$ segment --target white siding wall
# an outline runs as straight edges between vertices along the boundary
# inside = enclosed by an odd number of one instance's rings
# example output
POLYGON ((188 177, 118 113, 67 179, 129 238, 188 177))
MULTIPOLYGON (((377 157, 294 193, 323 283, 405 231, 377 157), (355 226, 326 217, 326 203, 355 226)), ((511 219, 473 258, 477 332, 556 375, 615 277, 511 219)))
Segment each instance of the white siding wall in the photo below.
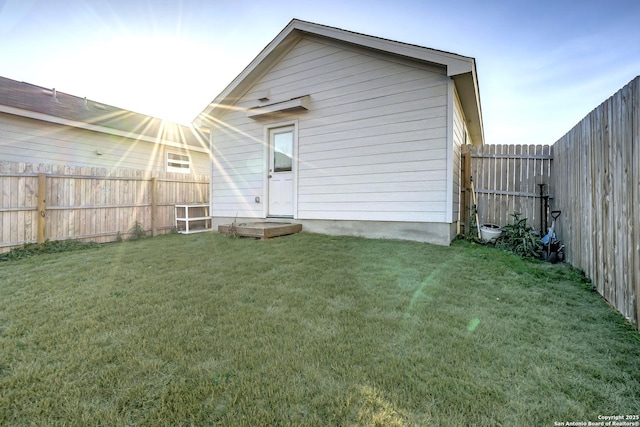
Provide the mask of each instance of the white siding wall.
MULTIPOLYGON (((212 186, 212 216, 249 217, 263 217, 263 205, 255 203, 254 199, 257 195, 264 201, 263 185, 266 168, 266 161, 264 157, 263 132, 262 126, 250 120, 242 129, 219 128, 214 131, 214 136, 212 186)), ((228 116, 240 115, 247 117, 245 112, 234 112, 228 116)))
MULTIPOLYGON (((126 168, 157 171, 165 171, 166 151, 186 154, 186 151, 178 148, 159 146, 152 143, 76 128, 8 114, 0 113, 0 161, 56 164, 73 166, 115 168, 126 168), (103 155, 96 155, 97 150, 103 155)), ((193 172, 199 174, 209 174, 209 158, 206 154, 192 151, 188 153, 191 158, 193 172)))
POLYGON ((235 107, 241 107, 215 117, 225 123, 215 130, 213 215, 218 216, 260 217, 264 212, 262 204, 255 204, 255 196, 264 197, 263 185, 266 168, 263 145, 265 125, 298 119, 298 219, 317 219, 446 222, 447 120, 447 77, 442 68, 423 66, 395 58, 309 36, 301 40, 286 54, 255 84, 235 107), (258 96, 266 90, 270 91, 270 103, 310 94, 309 111, 289 113, 278 117, 254 120, 247 118, 243 109, 259 106, 258 96))
POLYGON ((453 140, 454 144, 453 148, 454 152, 453 159, 453 221, 467 220, 461 217, 467 214, 460 211, 460 203, 462 179, 461 172, 461 147, 465 144, 473 144, 467 128, 463 110, 456 90, 454 90, 453 140))

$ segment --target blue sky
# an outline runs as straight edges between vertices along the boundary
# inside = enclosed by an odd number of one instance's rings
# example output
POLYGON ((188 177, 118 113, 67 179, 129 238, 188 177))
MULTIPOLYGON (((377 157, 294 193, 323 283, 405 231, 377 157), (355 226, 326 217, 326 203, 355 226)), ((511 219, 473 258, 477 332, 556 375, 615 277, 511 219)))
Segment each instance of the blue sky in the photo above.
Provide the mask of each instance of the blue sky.
POLYGON ((0 0, 0 76, 39 85, 123 108, 188 124, 293 18, 474 57, 477 61, 486 143, 550 144, 557 140, 587 114, 640 73, 640 0, 541 0, 373 1, 327 0, 323 1, 113 0, 0 0))

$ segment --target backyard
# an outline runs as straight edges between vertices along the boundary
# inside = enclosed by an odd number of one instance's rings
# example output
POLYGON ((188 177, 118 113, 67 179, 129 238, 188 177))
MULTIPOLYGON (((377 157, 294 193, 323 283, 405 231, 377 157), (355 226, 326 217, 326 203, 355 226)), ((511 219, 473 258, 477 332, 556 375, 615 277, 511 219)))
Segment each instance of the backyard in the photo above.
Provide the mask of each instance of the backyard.
POLYGON ((448 248, 421 243, 301 234, 264 241, 225 237, 215 233, 172 235, 102 245, 91 249, 41 255, 0 263, 0 425, 265 425, 422 426, 426 425, 551 426, 567 421, 600 422, 599 416, 638 414, 640 397, 640 334, 596 293, 581 273, 570 267, 523 260, 509 253, 459 240, 448 248))

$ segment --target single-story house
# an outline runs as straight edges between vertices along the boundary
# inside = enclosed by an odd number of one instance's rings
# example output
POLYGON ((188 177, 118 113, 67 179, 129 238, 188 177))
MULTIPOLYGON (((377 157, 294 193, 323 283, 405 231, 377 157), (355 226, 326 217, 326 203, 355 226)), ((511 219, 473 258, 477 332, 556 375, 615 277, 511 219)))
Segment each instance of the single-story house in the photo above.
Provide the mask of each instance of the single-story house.
POLYGON ((0 77, 0 161, 89 167, 137 169, 152 172, 167 172, 209 174, 210 165, 209 150, 209 137, 192 128, 64 93, 51 89, 0 77))
POLYGON ((476 66, 473 58, 294 19, 266 47, 207 107, 194 122, 194 126, 211 128, 212 172, 211 214, 214 226, 227 223, 271 220, 301 223, 305 230, 319 233, 417 240, 448 245, 459 231, 461 186, 461 146, 465 144, 483 144, 483 127, 476 66))

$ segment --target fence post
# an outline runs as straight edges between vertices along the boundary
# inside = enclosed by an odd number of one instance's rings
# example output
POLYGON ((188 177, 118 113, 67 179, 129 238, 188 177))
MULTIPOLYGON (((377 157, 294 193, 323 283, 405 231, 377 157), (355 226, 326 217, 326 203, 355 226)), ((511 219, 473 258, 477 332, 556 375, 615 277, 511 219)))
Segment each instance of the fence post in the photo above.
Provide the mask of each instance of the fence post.
POLYGON ((46 204, 45 196, 46 196, 46 173, 38 173, 38 211, 37 234, 37 243, 39 244, 44 243, 45 239, 45 226, 46 204))
POLYGON ((462 182, 463 195, 460 208, 460 220, 463 227, 463 231, 465 234, 469 231, 470 205, 470 196, 471 186, 470 182, 471 176, 471 154, 469 145, 464 145, 461 147, 462 159, 462 167, 463 171, 462 182))
POLYGON ((157 233, 157 192, 158 184, 157 177, 152 177, 151 182, 151 235, 156 237, 157 233))

